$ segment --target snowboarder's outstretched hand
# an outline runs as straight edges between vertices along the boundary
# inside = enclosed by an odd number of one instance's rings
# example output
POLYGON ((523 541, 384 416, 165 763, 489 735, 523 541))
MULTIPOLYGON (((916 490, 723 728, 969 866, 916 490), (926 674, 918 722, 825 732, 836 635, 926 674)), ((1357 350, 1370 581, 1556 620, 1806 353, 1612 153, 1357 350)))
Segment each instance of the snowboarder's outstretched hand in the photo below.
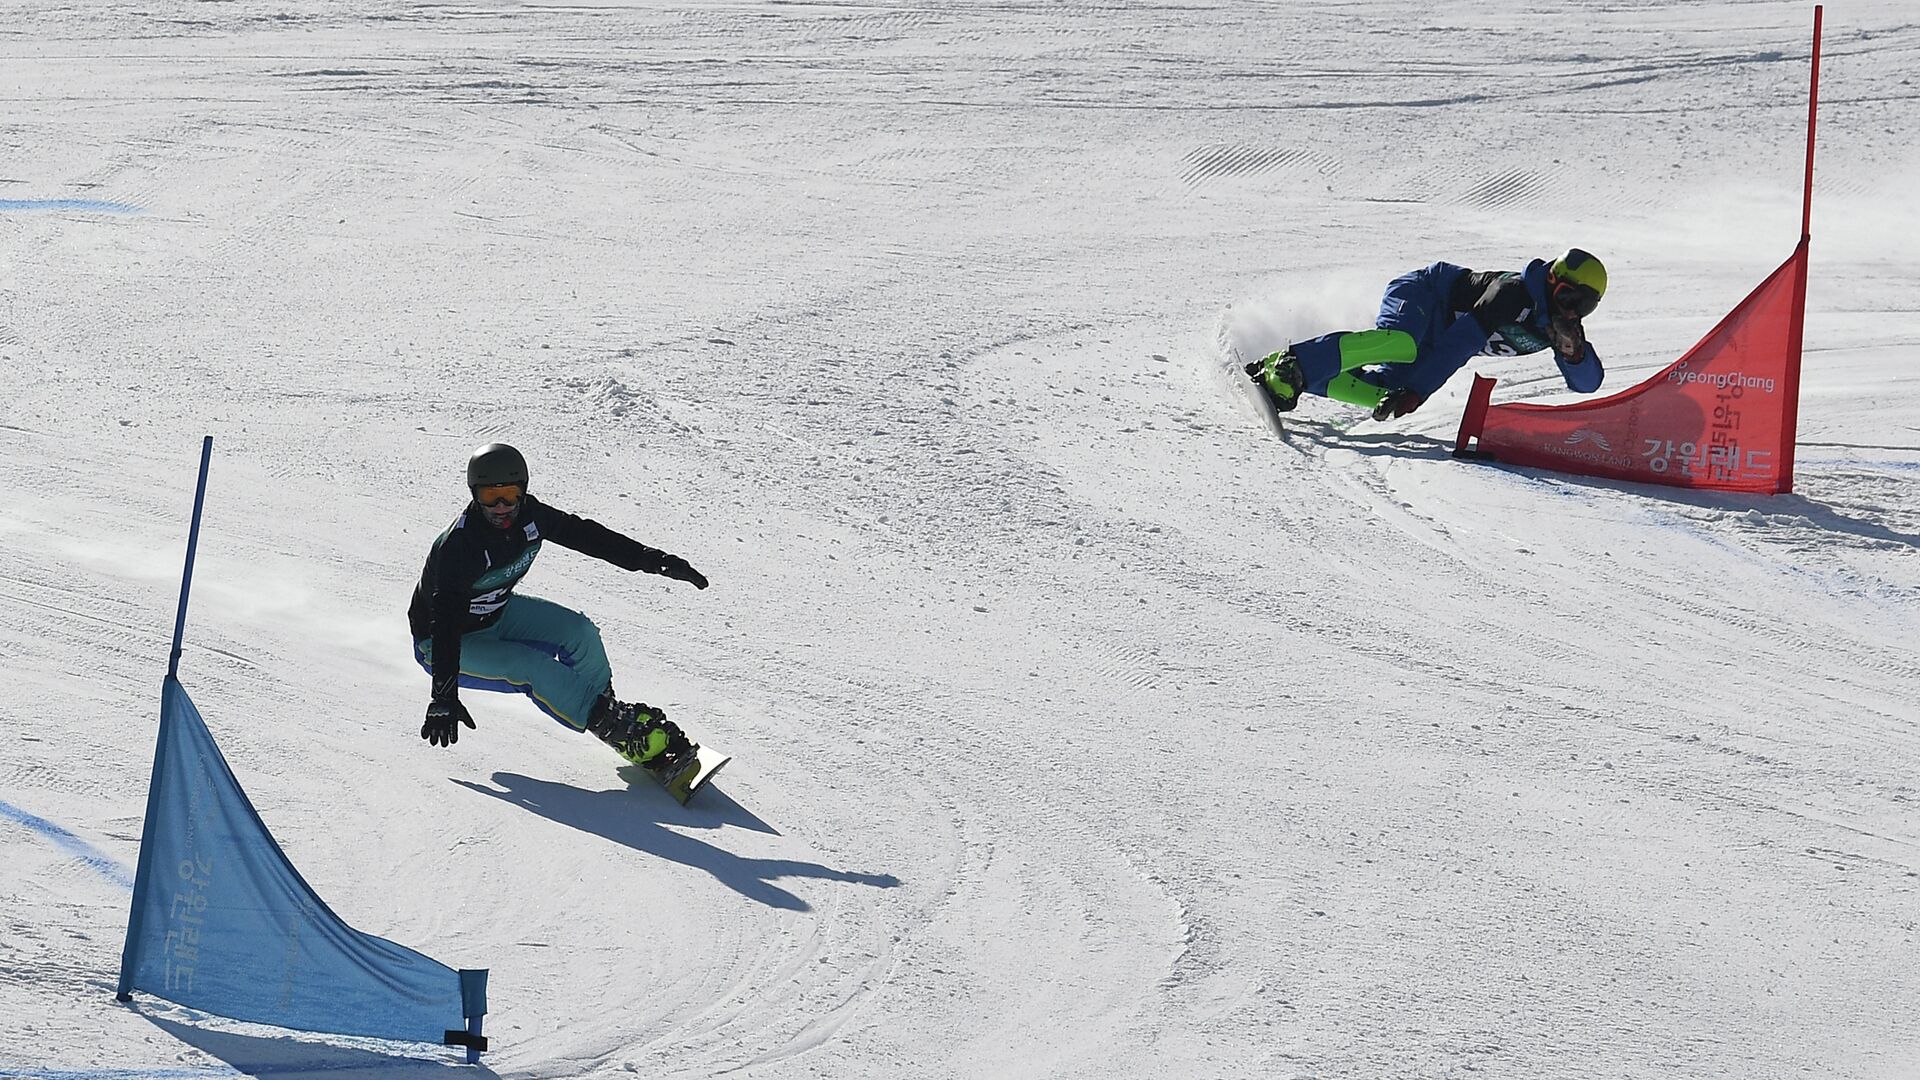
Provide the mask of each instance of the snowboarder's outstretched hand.
POLYGON ((449 702, 433 701, 427 709, 425 722, 421 730, 421 737, 436 746, 450 746, 458 741, 459 725, 463 723, 471 730, 476 727, 464 705, 458 699, 449 702))
POLYGON ((693 567, 684 559, 676 555, 662 553, 660 567, 657 571, 660 575, 690 583, 702 590, 708 588, 709 583, 707 578, 693 567))
POLYGON ((1412 390, 1403 388, 1390 391, 1372 413, 1372 418, 1377 422, 1406 415, 1419 407, 1424 401, 1424 396, 1412 390))

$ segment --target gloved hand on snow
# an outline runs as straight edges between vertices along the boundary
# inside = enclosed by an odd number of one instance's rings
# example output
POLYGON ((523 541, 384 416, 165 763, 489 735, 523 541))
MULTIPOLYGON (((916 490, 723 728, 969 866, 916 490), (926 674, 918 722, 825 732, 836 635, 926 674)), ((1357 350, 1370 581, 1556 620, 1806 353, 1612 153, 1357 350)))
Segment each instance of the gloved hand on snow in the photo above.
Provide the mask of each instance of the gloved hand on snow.
POLYGON ((1402 388, 1388 392, 1377 407, 1373 410, 1372 417, 1375 421, 1381 421, 1406 415, 1419 407, 1425 401, 1424 396, 1410 389, 1402 388))
POLYGON ((476 727, 464 705, 458 699, 450 701, 435 700, 427 707, 426 718, 421 731, 421 737, 436 746, 450 746, 458 741, 458 726, 463 723, 471 730, 476 727))

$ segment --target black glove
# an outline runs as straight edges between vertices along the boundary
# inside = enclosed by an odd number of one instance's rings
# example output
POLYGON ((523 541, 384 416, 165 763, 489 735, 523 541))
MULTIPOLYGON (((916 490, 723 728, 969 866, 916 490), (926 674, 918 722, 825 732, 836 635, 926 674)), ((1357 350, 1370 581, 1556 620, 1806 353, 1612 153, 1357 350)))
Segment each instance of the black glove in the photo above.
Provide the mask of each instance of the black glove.
POLYGON ((1372 418, 1377 422, 1406 415, 1419 407, 1424 401, 1424 396, 1412 390, 1403 388, 1390 391, 1372 413, 1372 418))
POLYGON ((659 569, 655 572, 663 576, 687 582, 702 590, 708 588, 708 579, 681 557, 662 552, 659 569))
POLYGON ((470 730, 476 726, 462 703, 456 699, 451 701, 433 701, 427 709, 425 722, 421 730, 421 737, 436 746, 450 746, 458 741, 458 725, 464 723, 470 730))
POLYGON ((1549 330, 1552 347, 1557 357, 1567 364, 1578 364, 1585 358, 1586 342, 1581 321, 1576 317, 1557 315, 1551 320, 1549 330))

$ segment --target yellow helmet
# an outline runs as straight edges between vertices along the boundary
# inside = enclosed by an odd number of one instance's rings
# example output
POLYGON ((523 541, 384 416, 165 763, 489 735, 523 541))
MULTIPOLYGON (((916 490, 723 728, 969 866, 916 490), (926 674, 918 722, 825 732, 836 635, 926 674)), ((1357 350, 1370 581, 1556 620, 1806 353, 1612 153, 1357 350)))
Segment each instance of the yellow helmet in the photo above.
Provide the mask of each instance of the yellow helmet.
POLYGON ((1549 269, 1549 295, 1555 307, 1578 318, 1590 315, 1604 295, 1607 285, 1607 270, 1598 258, 1581 249, 1574 248, 1552 263, 1549 269))

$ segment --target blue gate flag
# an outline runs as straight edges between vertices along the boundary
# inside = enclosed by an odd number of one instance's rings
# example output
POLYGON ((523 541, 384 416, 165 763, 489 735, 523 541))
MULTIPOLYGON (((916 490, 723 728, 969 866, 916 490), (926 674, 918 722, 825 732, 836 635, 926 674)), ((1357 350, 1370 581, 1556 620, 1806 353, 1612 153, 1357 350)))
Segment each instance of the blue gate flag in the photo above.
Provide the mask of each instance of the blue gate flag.
POLYGON ((465 1045, 476 1059, 487 971, 455 971, 413 950, 352 929, 336 916, 294 868, 239 785, 194 704, 176 677, 164 682, 159 736, 122 963, 120 997, 134 988, 215 1015, 307 1031, 465 1045))

